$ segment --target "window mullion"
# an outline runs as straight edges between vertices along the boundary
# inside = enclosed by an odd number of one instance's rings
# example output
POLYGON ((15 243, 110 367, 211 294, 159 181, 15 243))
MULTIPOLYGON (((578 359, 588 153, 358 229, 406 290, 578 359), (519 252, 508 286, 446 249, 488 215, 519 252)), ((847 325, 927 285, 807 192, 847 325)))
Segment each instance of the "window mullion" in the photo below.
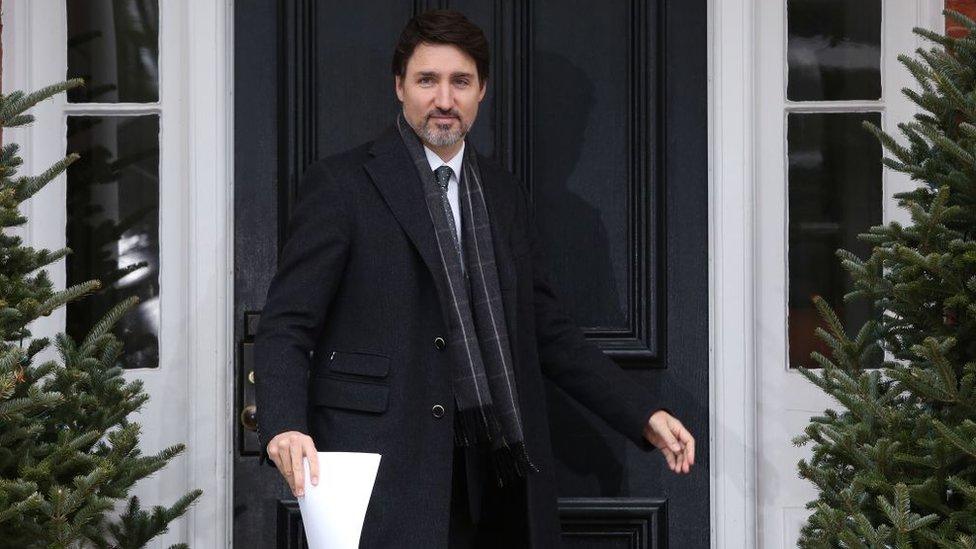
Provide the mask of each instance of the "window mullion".
POLYGON ((111 116, 125 116, 155 114, 160 114, 162 109, 160 103, 69 103, 65 105, 64 111, 68 115, 88 115, 111 116))
POLYGON ((784 107, 787 112, 808 113, 825 113, 834 112, 838 113, 849 112, 881 112, 885 110, 885 105, 883 101, 808 101, 800 102, 786 101, 784 107))

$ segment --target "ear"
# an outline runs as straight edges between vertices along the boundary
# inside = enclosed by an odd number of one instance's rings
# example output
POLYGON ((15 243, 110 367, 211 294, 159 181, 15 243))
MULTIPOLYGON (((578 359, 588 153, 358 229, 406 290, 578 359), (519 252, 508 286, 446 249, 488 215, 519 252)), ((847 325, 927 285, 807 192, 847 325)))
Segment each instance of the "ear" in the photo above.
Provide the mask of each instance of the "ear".
POLYGON ((487 79, 481 83, 481 84, 478 101, 480 103, 484 98, 486 94, 487 90, 487 79))
POLYGON ((395 91, 398 98, 400 102, 403 102, 403 89, 402 87, 403 81, 400 75, 395 75, 395 91))

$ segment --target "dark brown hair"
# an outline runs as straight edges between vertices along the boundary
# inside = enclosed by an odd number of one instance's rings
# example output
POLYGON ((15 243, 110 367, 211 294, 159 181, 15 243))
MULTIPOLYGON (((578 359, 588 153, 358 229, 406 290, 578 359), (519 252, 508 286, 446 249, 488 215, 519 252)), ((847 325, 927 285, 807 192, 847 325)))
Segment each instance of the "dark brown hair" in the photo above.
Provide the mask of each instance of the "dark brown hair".
POLYGON ((400 35, 392 60, 392 71, 394 75, 404 77, 408 60, 419 43, 454 45, 473 58, 477 68, 479 83, 482 87, 487 80, 489 73, 489 54, 488 43, 482 30, 459 12, 454 10, 431 10, 415 16, 409 20, 400 35))

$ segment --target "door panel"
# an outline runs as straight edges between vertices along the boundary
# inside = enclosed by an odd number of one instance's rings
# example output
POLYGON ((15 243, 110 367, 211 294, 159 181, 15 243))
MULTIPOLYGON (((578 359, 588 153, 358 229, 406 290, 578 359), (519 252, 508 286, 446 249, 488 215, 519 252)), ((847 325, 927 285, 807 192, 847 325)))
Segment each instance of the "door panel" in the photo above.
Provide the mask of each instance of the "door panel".
MULTIPOLYGON (((236 51, 235 308, 238 342, 238 414, 253 400, 249 374, 249 343, 271 278, 298 177, 314 159, 360 145, 392 122, 398 110, 389 61, 402 26, 413 13, 432 6, 458 8, 485 30, 491 49, 490 87, 470 136, 477 148, 513 170, 529 187, 555 285, 568 310, 591 340, 653 390, 667 391, 681 420, 694 432, 698 445, 693 475, 678 477, 670 472, 658 452, 647 456, 552 384, 547 385, 564 539, 567 547, 707 547, 709 539, 708 469, 706 105, 704 1, 664 7, 664 2, 574 0, 412 2, 282 1, 277 9, 262 1, 236 2, 236 51)), ((257 436, 241 427, 235 457, 235 540, 260 540, 261 547, 298 547, 301 539, 298 509, 283 480, 270 468, 257 466, 257 436)))

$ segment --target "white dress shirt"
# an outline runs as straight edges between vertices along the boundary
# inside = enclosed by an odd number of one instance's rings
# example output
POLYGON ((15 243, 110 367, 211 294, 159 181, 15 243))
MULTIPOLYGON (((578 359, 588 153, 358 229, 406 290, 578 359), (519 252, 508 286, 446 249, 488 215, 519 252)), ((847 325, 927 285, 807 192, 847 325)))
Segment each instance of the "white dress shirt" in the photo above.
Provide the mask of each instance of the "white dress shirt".
POLYGON ((461 224, 458 192, 459 179, 461 172, 463 155, 465 144, 462 140, 462 146, 456 155, 447 162, 443 161, 436 153, 424 145, 424 150, 428 161, 432 171, 436 171, 436 169, 445 164, 452 169, 452 174, 449 180, 447 190, 447 195, 454 219, 458 242, 462 243, 461 234, 461 224))

